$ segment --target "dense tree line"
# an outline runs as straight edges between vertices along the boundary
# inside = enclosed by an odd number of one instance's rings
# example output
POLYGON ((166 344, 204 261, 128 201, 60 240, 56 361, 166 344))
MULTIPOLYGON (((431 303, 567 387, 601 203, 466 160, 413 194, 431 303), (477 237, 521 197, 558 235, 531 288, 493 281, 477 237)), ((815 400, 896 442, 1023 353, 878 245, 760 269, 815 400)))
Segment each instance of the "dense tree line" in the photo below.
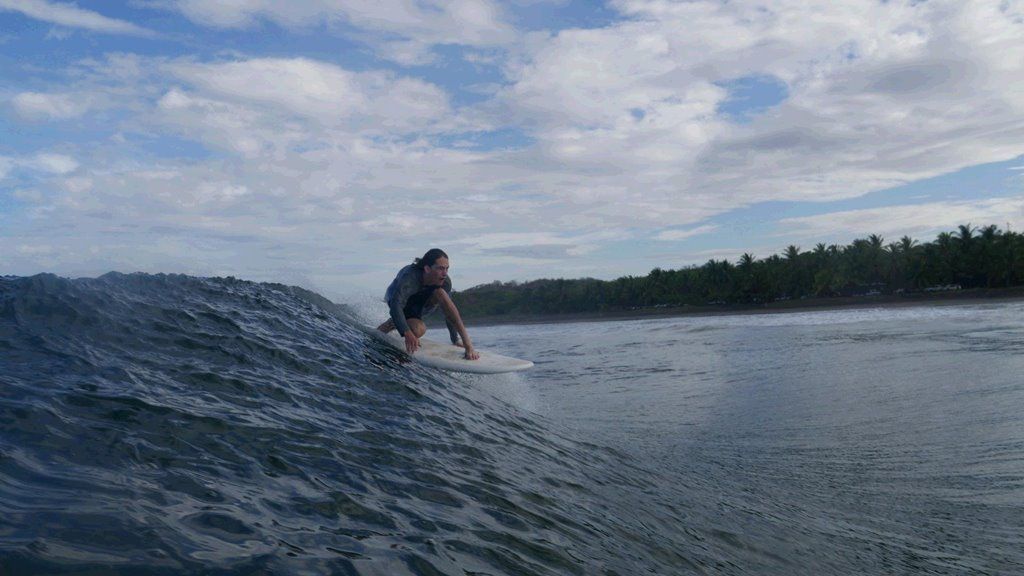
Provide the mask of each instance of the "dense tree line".
POLYGON ((482 285, 454 294, 456 303, 466 316, 597 312, 659 306, 753 304, 800 298, 905 293, 964 288, 1001 288, 1024 285, 1024 234, 1001 230, 995 225, 979 228, 961 224, 957 231, 940 233, 934 241, 922 244, 906 236, 895 242, 886 243, 882 237, 874 234, 845 246, 818 244, 808 252, 791 245, 782 254, 760 259, 745 253, 736 263, 713 259, 702 265, 673 270, 654 269, 647 276, 628 276, 609 281, 593 279, 544 279, 521 283, 513 282, 482 285))

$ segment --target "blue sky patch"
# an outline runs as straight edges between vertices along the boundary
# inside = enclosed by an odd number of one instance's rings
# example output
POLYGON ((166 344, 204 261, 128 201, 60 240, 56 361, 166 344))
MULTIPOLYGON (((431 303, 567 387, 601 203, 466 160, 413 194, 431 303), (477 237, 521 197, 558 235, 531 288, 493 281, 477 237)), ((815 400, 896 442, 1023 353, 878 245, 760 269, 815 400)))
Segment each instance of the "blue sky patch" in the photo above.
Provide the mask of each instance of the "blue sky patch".
POLYGON ((729 91, 729 97, 718 106, 718 112, 727 116, 736 122, 743 123, 749 122, 752 118, 768 109, 785 101, 789 94, 787 86, 779 79, 769 75, 755 75, 718 83, 717 84, 729 91))

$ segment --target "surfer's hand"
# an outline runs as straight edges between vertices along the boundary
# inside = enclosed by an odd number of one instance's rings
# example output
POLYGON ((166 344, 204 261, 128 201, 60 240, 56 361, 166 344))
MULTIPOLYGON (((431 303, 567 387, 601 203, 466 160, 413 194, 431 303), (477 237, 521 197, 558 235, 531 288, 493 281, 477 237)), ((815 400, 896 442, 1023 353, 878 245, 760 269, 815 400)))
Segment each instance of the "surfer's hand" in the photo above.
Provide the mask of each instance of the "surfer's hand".
POLYGON ((406 348, 407 352, 411 354, 415 352, 420 346, 419 340, 411 330, 407 330, 404 336, 406 348))
POLYGON ((479 355, 472 347, 467 347, 464 356, 468 360, 475 360, 479 359, 479 355))

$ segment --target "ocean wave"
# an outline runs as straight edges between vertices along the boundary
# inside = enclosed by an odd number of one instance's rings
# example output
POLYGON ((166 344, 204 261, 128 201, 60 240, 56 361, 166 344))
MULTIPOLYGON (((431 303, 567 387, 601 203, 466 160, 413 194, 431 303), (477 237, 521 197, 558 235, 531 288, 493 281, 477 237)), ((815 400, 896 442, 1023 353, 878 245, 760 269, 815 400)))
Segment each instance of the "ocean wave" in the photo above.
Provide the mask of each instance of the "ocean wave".
POLYGON ((568 436, 551 423, 477 390, 472 381, 413 364, 365 336, 350 310, 300 288, 223 278, 111 273, 95 279, 66 279, 51 275, 0 278, 0 567, 11 573, 77 573, 91 569, 124 574, 234 573, 357 574, 572 574, 661 572, 714 560, 680 557, 658 531, 633 515, 630 500, 608 501, 607 487, 641 495, 659 482, 621 453, 568 436))

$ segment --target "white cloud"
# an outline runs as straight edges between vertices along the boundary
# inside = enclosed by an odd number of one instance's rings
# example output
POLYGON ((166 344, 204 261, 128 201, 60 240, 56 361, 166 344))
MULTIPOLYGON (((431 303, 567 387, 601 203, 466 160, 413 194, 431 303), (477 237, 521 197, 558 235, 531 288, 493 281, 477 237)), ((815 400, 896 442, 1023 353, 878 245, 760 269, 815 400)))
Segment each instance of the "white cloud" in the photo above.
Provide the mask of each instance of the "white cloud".
POLYGON ((255 158, 262 154, 288 148, 303 140, 305 135, 301 130, 276 118, 277 127, 262 114, 243 105, 191 95, 178 89, 171 89, 158 100, 155 115, 148 120, 162 125, 165 129, 199 141, 208 146, 232 151, 246 158, 255 158))
POLYGON ((959 225, 971 223, 978 225, 996 224, 1001 226, 1007 224, 1019 229, 1024 223, 1024 196, 1011 196, 972 201, 950 201, 844 211, 812 216, 782 219, 779 223, 788 236, 800 236, 820 239, 828 237, 836 239, 858 237, 873 233, 888 237, 907 235, 919 238, 954 229, 959 225))
POLYGON ((14 166, 14 160, 8 157, 0 156, 0 181, 3 181, 14 166))
POLYGON ((368 32, 361 39, 380 47, 382 55, 406 64, 421 64, 431 61, 430 49, 433 45, 450 44, 473 46, 487 46, 511 42, 516 36, 500 4, 487 0, 297 0, 286 3, 269 0, 241 0, 229 2, 210 2, 203 0, 176 0, 175 7, 183 14, 199 25, 232 28, 254 27, 261 19, 289 28, 307 27, 322 24, 330 26, 349 25, 368 32))
POLYGON ((23 245, 17 246, 16 250, 19 254, 31 256, 49 256, 55 253, 57 251, 54 247, 47 245, 23 245))
POLYGON ((12 11, 20 13, 31 18, 71 28, 85 29, 95 32, 114 34, 122 34, 140 36, 156 36, 154 32, 125 21, 106 17, 96 12, 79 8, 73 4, 50 2, 46 0, 0 0, 0 11, 12 11))
POLYGON ((63 154, 55 153, 41 152, 31 156, 9 157, 0 156, 0 180, 4 179, 17 169, 22 169, 52 175, 65 175, 75 171, 79 168, 79 163, 72 157, 63 154))
POLYGON ((437 55, 433 52, 431 44, 416 40, 398 40, 394 41, 381 41, 377 43, 376 50, 381 57, 407 67, 416 66, 423 66, 434 64, 438 60, 437 55))
POLYGON ((392 212, 360 223, 360 226, 371 233, 384 235, 389 234, 414 234, 419 230, 425 230, 430 224, 429 220, 423 218, 412 214, 392 212))
POLYGON ((65 190, 73 194, 78 194, 90 191, 93 187, 93 179, 86 177, 70 177, 63 180, 62 185, 65 190))
POLYGON ((452 239, 450 245, 460 247, 463 254, 491 258, 498 258, 504 261, 521 262, 535 262, 539 260, 558 260, 583 256, 596 250, 603 242, 628 239, 630 235, 623 230, 603 230, 599 232, 582 233, 536 232, 516 232, 478 233, 471 236, 452 239))
POLYGON ((295 114, 309 115, 324 119, 347 116, 366 105, 366 96, 357 85, 356 75, 333 65, 299 58, 295 59, 252 59, 210 64, 182 62, 170 64, 168 68, 175 76, 208 94, 276 106, 295 114))
POLYGON ((615 3, 631 19, 597 29, 531 36, 520 59, 509 64, 510 84, 501 99, 520 124, 529 127, 543 157, 536 165, 576 173, 601 173, 607 186, 619 183, 647 198, 663 195, 667 206, 682 204, 715 212, 767 200, 826 200, 850 197, 982 163, 1005 160, 1024 153, 1024 29, 1024 23, 994 2, 901 4, 856 1, 824 4, 798 2, 754 3, 623 1, 615 3), (788 87, 789 97, 746 125, 731 124, 716 111, 729 94, 721 85, 737 78, 766 75, 782 80, 788 87))
POLYGON ((63 154, 45 153, 40 153, 27 160, 23 161, 24 165, 48 173, 61 175, 70 173, 78 169, 79 165, 75 159, 63 154))
POLYGON ((656 236, 656 240, 669 241, 676 241, 712 232, 720 228, 716 225, 704 225, 693 228, 685 229, 664 230, 656 236))
POLYGON ((11 103, 16 113, 23 118, 32 119, 41 119, 64 120, 80 117, 90 109, 90 103, 88 97, 72 94, 26 92, 22 92, 12 98, 11 103))
POLYGON ((449 127, 460 121, 451 111, 446 93, 428 82, 384 72, 351 72, 335 65, 302 58, 289 59, 251 59, 212 63, 200 63, 178 60, 161 67, 189 88, 171 88, 160 98, 159 107, 170 125, 177 125, 183 130, 198 130, 200 137, 250 155, 265 149, 277 149, 293 145, 332 142, 345 132, 394 136, 449 127), (324 134, 329 128, 335 136, 324 134))
POLYGON ((39 203, 43 201, 43 195, 39 190, 25 189, 16 189, 13 193, 14 198, 21 201, 31 203, 39 203))

